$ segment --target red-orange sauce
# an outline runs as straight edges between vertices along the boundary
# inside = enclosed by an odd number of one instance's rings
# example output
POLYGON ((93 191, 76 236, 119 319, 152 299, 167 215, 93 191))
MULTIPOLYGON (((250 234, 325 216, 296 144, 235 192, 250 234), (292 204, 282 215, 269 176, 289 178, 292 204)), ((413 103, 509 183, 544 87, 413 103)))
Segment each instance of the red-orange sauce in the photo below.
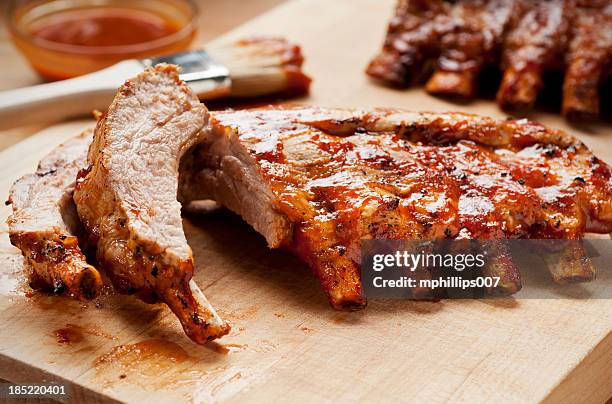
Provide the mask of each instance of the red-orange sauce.
POLYGON ((99 6, 93 5, 66 9, 50 12, 41 6, 19 8, 15 18, 16 23, 11 32, 13 40, 33 67, 46 80, 59 80, 78 76, 99 70, 127 59, 141 59, 153 56, 165 55, 183 51, 188 48, 195 36, 197 27, 193 20, 194 12, 161 0, 151 0, 145 4, 149 8, 139 8, 127 5, 99 6))
POLYGON ((59 329, 55 330, 54 333, 58 343, 63 344, 69 344, 81 342, 84 338, 81 328, 67 323, 66 327, 59 329))
POLYGON ((156 40, 177 32, 181 28, 176 23, 161 16, 147 11, 127 8, 97 7, 84 9, 72 9, 52 14, 38 21, 32 29, 31 34, 36 37, 49 41, 63 44, 85 46, 116 46, 131 45, 156 40))

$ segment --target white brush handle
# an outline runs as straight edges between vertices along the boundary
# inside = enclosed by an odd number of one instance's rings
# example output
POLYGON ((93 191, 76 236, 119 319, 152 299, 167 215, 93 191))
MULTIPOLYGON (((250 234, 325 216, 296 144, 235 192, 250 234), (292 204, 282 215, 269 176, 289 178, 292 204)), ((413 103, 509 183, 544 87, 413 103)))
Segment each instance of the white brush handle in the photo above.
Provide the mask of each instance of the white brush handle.
POLYGON ((11 90, 0 93, 0 130, 40 122, 51 122, 81 115, 89 114, 95 109, 105 110, 111 102, 118 87, 127 79, 134 76, 143 70, 143 64, 136 60, 128 60, 96 72, 75 78, 51 83, 11 90))

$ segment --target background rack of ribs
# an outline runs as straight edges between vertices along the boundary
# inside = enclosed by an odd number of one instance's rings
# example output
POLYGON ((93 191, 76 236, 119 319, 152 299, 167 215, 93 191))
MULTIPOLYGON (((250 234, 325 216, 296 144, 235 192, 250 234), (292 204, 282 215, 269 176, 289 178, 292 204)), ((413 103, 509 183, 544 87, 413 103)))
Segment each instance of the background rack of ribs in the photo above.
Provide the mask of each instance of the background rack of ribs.
MULTIPOLYGON (((364 239, 431 240, 446 239, 488 239, 497 258, 488 262, 485 272, 503 279, 494 294, 512 294, 521 288, 521 278, 510 254, 495 240, 520 238, 581 239, 586 232, 607 233, 612 232, 612 180, 610 167, 574 137, 527 120, 498 120, 459 113, 419 113, 389 109, 359 110, 283 107, 209 113, 178 77, 174 66, 158 66, 125 83, 93 133, 93 143, 87 133, 61 146, 44 159, 36 173, 17 181, 10 195, 14 214, 9 218, 10 240, 22 250, 33 276, 41 283, 77 298, 90 299, 98 293, 102 282, 96 267, 106 273, 118 292, 133 294, 147 302, 163 301, 173 310, 189 337, 200 344, 230 331, 192 279, 195 264, 183 232, 179 205, 210 198, 238 214, 264 237, 271 248, 287 248, 311 267, 334 309, 356 309, 366 306, 360 276, 361 244, 364 239), (96 261, 88 263, 80 248, 85 245, 95 250, 96 261)), ((551 267, 557 282, 588 281, 596 276, 584 250, 578 248, 561 251, 563 265, 551 267)))
POLYGON ((399 0, 394 16, 390 22, 382 52, 372 60, 367 69, 368 75, 394 86, 403 87, 427 79, 425 90, 432 94, 469 99, 476 95, 480 73, 487 67, 497 66, 504 72, 497 94, 498 105, 507 110, 530 110, 544 84, 543 77, 549 72, 566 72, 563 84, 562 113, 570 120, 584 120, 596 118, 600 115, 600 88, 612 72, 612 3, 608 0, 474 0, 443 1, 399 0))

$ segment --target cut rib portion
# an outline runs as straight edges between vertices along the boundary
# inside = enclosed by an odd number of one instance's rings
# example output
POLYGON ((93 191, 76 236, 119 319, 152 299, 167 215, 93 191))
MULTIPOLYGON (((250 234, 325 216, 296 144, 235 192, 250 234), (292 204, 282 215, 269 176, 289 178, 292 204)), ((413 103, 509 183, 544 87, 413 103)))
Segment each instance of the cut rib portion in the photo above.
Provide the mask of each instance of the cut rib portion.
POLYGON ((537 2, 523 17, 516 27, 506 38, 503 60, 504 75, 497 96, 498 102, 503 109, 528 109, 532 107, 543 84, 542 74, 563 63, 563 55, 566 49, 574 12, 574 2, 567 0, 548 0, 537 2))
POLYGON ((428 69, 427 62, 438 54, 438 47, 440 23, 436 17, 443 16, 447 11, 448 5, 440 0, 399 0, 394 16, 389 24, 387 35, 382 51, 372 60, 367 69, 367 73, 372 76, 398 86, 406 86, 414 83, 424 76, 423 71, 428 69))
POLYGON ((178 169, 181 156, 200 139, 202 131, 208 120, 208 112, 184 83, 179 80, 176 66, 158 65, 124 84, 119 90, 105 117, 97 125, 88 158, 89 168, 80 172, 74 196, 79 215, 89 233, 90 239, 97 247, 97 257, 118 290, 123 293, 135 293, 143 300, 153 302, 160 300, 166 303, 179 319, 187 335, 199 344, 227 334, 230 328, 219 317, 192 280, 194 268, 192 252, 185 239, 180 213, 181 206, 177 200, 178 169))
POLYGON ((573 28, 574 36, 571 42, 567 61, 568 65, 564 82, 562 111, 565 116, 572 120, 582 120, 598 118, 600 109, 599 88, 601 83, 606 77, 606 66, 612 66, 612 3, 604 1, 591 1, 589 6, 577 8, 577 16, 573 28))
POLYGON ((92 299, 98 295, 103 285, 101 277, 97 270, 86 262, 86 258, 80 248, 77 237, 81 232, 80 224, 72 198, 77 173, 86 163, 87 151, 91 138, 91 129, 57 147, 39 163, 36 173, 24 176, 13 185, 8 202, 12 203, 13 214, 8 220, 10 242, 21 250, 31 271, 30 276, 30 284, 36 288, 51 288, 55 293, 68 295, 81 300, 92 299))
POLYGON ((512 21, 519 12, 519 5, 517 0, 461 0, 448 13, 447 32, 443 33, 440 45, 441 51, 436 70, 426 85, 426 90, 433 94, 451 95, 466 98, 471 98, 476 95, 479 74, 485 66, 494 62, 506 32, 512 21))
MULTIPOLYGON (((417 113, 387 109, 368 111, 313 108, 281 108, 217 112, 211 119, 211 130, 184 163, 180 189, 184 200, 211 198, 239 214, 267 239, 270 248, 286 247, 311 266, 334 308, 353 308, 365 305, 360 278, 360 246, 363 239, 497 239, 538 237, 578 238, 586 231, 606 233, 612 230, 612 193, 610 168, 573 137, 528 121, 503 121, 457 113, 417 113), (573 222, 565 221, 550 223, 550 217, 571 217, 573 222), (580 214, 566 209, 568 200, 580 209, 580 214)), ((484 272, 502 277, 501 288, 491 292, 503 294, 516 292, 520 287, 520 278, 508 252, 502 245, 490 242, 491 252, 496 258, 484 272)))

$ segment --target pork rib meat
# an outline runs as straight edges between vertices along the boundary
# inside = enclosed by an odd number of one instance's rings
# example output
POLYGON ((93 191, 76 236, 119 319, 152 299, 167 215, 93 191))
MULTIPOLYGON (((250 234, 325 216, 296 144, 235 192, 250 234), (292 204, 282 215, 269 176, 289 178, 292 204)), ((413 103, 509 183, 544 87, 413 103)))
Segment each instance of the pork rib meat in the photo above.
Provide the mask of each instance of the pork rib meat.
POLYGON ((193 280, 194 262, 191 250, 186 241, 181 222, 181 206, 177 199, 178 167, 182 155, 201 138, 209 117, 206 108, 179 78, 177 67, 168 65, 157 65, 125 83, 119 90, 106 114, 97 124, 88 158, 89 167, 80 172, 74 196, 79 216, 88 232, 91 241, 97 248, 97 258, 118 291, 135 295, 148 302, 164 301, 179 319, 187 335, 198 344, 226 335, 230 328, 217 314, 193 280))

